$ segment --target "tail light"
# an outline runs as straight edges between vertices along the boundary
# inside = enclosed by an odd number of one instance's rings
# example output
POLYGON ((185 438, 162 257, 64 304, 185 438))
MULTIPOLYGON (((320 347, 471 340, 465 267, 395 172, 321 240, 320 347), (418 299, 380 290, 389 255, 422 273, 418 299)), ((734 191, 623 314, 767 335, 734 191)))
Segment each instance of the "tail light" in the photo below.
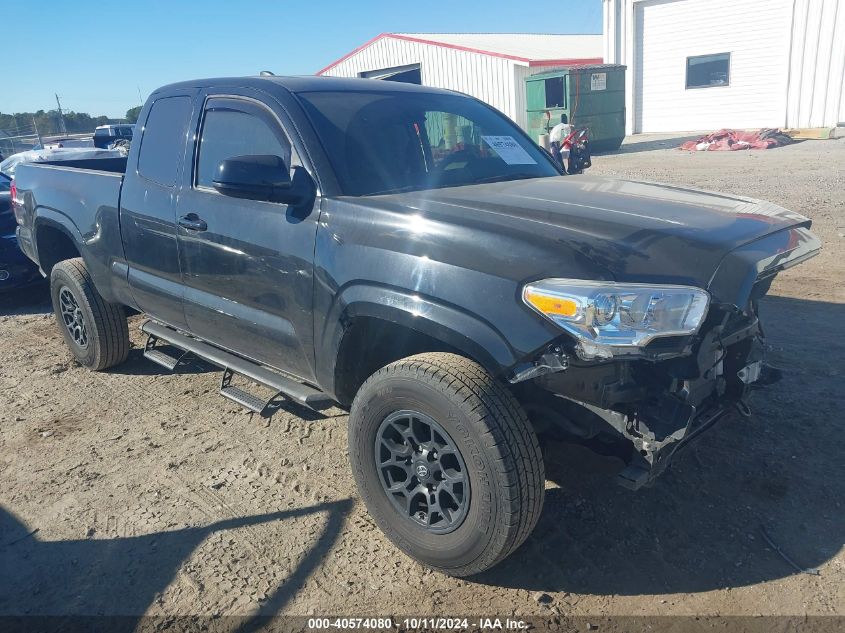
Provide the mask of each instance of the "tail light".
POLYGON ((23 217, 23 206, 22 201, 19 201, 17 197, 17 187, 14 179, 11 180, 10 187, 10 197, 12 209, 14 213, 17 224, 22 225, 24 222, 23 217))

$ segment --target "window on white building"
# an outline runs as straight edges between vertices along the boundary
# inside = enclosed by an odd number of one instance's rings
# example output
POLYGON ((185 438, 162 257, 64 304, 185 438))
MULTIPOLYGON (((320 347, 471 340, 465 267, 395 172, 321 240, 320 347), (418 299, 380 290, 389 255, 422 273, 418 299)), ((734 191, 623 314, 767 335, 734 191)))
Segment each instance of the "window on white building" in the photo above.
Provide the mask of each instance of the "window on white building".
POLYGON ((728 86, 730 82, 730 53, 720 53, 716 54, 687 57, 686 66, 686 89, 722 86, 728 86))

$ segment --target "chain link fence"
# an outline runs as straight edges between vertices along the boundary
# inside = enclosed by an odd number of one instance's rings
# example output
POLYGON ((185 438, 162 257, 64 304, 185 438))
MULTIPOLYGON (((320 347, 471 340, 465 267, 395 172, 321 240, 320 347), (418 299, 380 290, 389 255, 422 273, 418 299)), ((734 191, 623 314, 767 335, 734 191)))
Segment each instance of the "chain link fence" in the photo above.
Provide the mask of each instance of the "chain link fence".
POLYGON ((31 149, 40 142, 37 134, 28 130, 6 130, 0 129, 0 155, 7 157, 13 154, 31 149))

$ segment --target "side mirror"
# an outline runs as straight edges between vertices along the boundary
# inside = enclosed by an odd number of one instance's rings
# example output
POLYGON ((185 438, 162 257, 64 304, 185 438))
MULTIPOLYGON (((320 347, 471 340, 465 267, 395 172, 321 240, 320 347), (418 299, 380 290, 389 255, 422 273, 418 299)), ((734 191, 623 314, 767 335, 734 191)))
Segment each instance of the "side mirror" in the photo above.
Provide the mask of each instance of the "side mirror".
POLYGON ((280 156, 272 155, 244 155, 228 158, 219 164, 213 183, 215 190, 222 194, 233 197, 257 200, 280 202, 290 202, 285 199, 293 187, 288 167, 280 156))

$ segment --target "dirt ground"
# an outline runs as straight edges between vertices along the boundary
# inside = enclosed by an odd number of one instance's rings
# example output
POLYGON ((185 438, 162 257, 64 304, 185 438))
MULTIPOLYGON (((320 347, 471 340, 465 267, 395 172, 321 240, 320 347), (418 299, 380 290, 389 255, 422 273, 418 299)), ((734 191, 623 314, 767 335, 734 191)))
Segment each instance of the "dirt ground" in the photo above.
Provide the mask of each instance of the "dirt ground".
POLYGON ((449 615, 845 615, 845 444, 842 412, 845 402, 845 141, 810 141, 771 151, 687 154, 671 149, 681 140, 636 138, 616 154, 595 157, 592 173, 686 185, 768 199, 811 217, 825 248, 820 256, 779 276, 762 308, 770 346, 769 362, 784 371, 784 381, 755 397, 751 420, 727 422, 691 448, 653 488, 633 493, 616 486, 613 476, 620 463, 563 444, 552 448, 545 509, 534 535, 510 559, 481 577, 459 581, 428 571, 406 557, 383 537, 357 498, 346 455, 345 413, 312 416, 292 407, 266 421, 217 396, 218 373, 203 367, 173 375, 142 358, 138 316, 131 320, 134 348, 127 364, 98 375, 72 364, 49 310, 44 287, 0 299, 0 614, 449 615), (818 569, 818 575, 796 572, 765 539, 761 528, 799 567, 818 569))

